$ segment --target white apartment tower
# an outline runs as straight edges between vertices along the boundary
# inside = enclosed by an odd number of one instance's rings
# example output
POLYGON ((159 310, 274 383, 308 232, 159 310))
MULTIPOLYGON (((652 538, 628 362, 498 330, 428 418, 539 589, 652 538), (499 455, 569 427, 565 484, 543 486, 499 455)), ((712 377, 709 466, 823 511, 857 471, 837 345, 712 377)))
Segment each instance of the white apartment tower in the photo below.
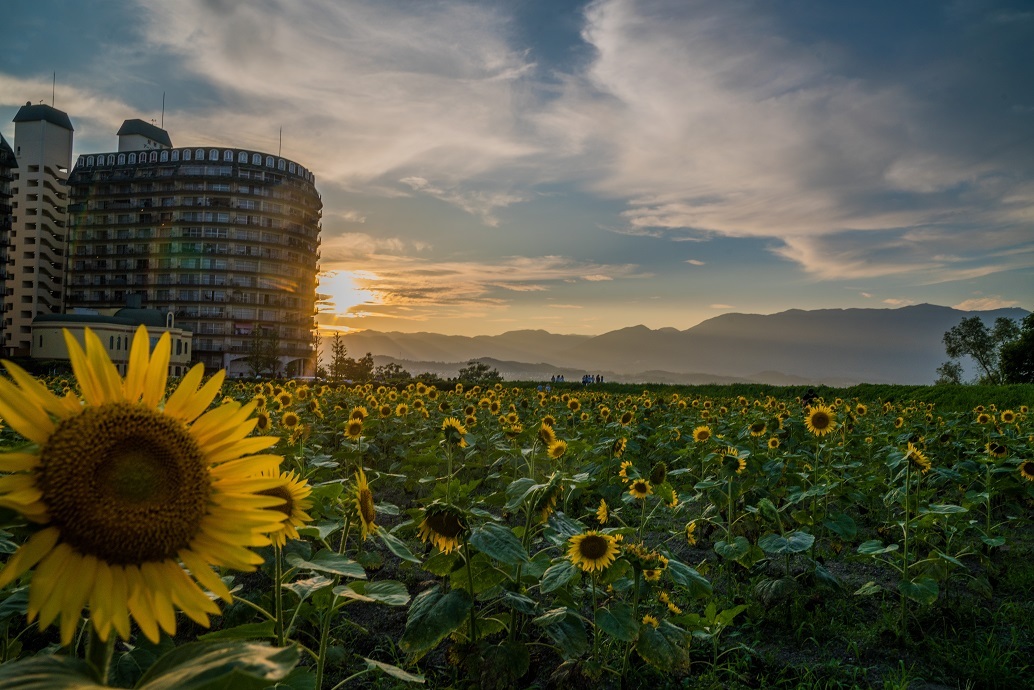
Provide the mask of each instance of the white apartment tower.
POLYGON ((3 301, 4 333, 3 354, 8 357, 29 356, 31 342, 31 321, 39 314, 61 313, 66 266, 67 218, 67 182, 72 160, 73 128, 67 113, 47 105, 26 103, 14 117, 15 132, 13 145, 17 166, 11 188, 11 205, 12 213, 3 301))

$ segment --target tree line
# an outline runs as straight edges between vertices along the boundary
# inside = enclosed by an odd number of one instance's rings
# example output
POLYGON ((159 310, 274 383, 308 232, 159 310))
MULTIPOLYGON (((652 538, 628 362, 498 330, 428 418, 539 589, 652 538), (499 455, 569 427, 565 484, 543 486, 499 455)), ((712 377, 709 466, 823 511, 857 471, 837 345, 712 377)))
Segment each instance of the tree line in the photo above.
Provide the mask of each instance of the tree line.
POLYGON ((964 384, 964 370, 961 359, 968 357, 976 364, 977 375, 973 383, 992 385, 1034 383, 1034 313, 1030 313, 1020 322, 1004 317, 998 317, 990 328, 979 316, 965 318, 942 336, 946 354, 950 359, 937 368, 937 384, 964 384))

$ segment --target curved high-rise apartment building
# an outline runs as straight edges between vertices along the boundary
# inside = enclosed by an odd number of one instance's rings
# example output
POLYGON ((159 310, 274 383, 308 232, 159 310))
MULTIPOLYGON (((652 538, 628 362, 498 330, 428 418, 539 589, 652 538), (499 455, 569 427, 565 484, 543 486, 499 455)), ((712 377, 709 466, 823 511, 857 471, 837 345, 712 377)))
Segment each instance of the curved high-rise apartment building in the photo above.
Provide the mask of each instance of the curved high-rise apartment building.
POLYGON ((69 178, 70 224, 66 302, 67 310, 102 310, 128 306, 147 307, 172 313, 175 326, 193 331, 193 359, 211 369, 226 368, 230 377, 251 375, 259 354, 275 352, 281 375, 300 376, 313 374, 313 339, 322 206, 312 173, 295 162, 263 152, 223 147, 172 148, 165 131, 141 121, 127 121, 121 130, 118 152, 80 155, 69 178))

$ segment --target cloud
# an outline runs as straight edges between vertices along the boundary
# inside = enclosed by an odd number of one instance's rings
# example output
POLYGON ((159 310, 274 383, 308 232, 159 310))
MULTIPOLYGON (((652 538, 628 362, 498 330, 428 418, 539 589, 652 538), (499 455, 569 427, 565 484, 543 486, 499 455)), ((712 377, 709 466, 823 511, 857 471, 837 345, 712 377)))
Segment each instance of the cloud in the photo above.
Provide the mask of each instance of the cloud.
MULTIPOLYGON (((907 228, 934 228, 964 248, 974 274, 995 260, 982 249, 1034 219, 1034 196, 1031 192, 1031 142, 1016 123, 1002 132, 1003 122, 942 101, 969 92, 965 66, 938 62, 940 55, 921 55, 927 62, 896 71, 871 72, 837 44, 809 44, 767 6, 744 2, 717 3, 598 0, 587 7, 583 38, 596 51, 583 70, 562 81, 563 94, 539 120, 542 128, 566 134, 574 150, 592 161, 594 174, 586 183, 599 194, 627 201, 623 234, 681 240, 722 236, 771 238, 773 251, 817 277, 877 277, 908 273, 921 265, 931 282, 958 279, 953 262, 919 260, 920 250, 885 254, 875 262, 854 253, 858 232, 900 236, 907 228), (932 92, 927 86, 932 75, 942 86, 932 92)), ((1034 257, 1025 256, 1020 265, 1034 268, 1034 257)))
POLYGON ((705 262, 695 259, 688 259, 684 262, 695 266, 701 266, 705 265, 705 262))
POLYGON ((882 303, 892 307, 900 307, 907 306, 915 304, 915 300, 896 298, 888 298, 883 300, 882 299, 882 303))
POLYGON ((965 300, 953 306, 956 309, 966 311, 985 311, 1020 306, 1020 302, 1013 300, 1006 300, 996 296, 995 297, 973 298, 965 300))
POLYGON ((708 306, 712 309, 727 310, 732 309, 736 308, 732 305, 717 303, 708 306))
POLYGON ((324 267, 348 277, 355 289, 371 296, 369 300, 352 308, 353 314, 360 311, 383 316, 418 321, 433 318, 485 318, 506 308, 517 295, 534 292, 548 293, 561 284, 585 279, 586 275, 606 275, 618 277, 630 277, 640 275, 635 265, 605 265, 557 256, 525 257, 521 256, 507 257, 491 261, 457 261, 425 259, 409 256, 381 254, 371 254, 363 258, 364 271, 351 271, 351 262, 336 262, 324 260, 324 267))
POLYGON ((417 192, 426 194, 456 206, 467 212, 480 218, 484 224, 493 227, 498 226, 499 220, 493 213, 496 209, 503 208, 522 201, 526 201, 528 197, 502 192, 461 190, 457 188, 443 189, 432 184, 422 177, 406 177, 399 181, 417 192))
POLYGON ((273 0, 261 3, 217 3, 205 0, 184 0, 173 5, 141 3, 147 20, 144 29, 149 46, 175 61, 186 76, 207 84, 220 98, 209 113, 177 112, 177 125, 227 140, 252 140, 255 147, 269 149, 280 126, 284 127, 285 154, 299 161, 314 161, 313 169, 322 179, 349 189, 367 191, 392 180, 407 178, 431 180, 426 191, 490 220, 492 210, 520 198, 501 189, 462 190, 461 184, 502 166, 516 164, 542 151, 541 144, 521 126, 523 85, 536 68, 524 52, 509 45, 506 17, 488 7, 462 2, 423 4, 365 1, 343 3, 336 0, 273 0))

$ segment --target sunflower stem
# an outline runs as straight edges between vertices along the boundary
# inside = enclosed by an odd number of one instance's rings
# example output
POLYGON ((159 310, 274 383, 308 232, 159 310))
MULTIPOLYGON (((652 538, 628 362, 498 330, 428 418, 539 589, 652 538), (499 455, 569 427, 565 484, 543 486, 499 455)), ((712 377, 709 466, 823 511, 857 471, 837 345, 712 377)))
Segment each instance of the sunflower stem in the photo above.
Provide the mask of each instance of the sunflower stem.
POLYGON ((344 519, 342 534, 339 545, 339 555, 343 555, 347 546, 347 541, 350 524, 350 520, 347 512, 344 519))
POLYGON ((111 660, 113 655, 115 638, 109 629, 109 635, 106 641, 102 640, 95 627, 91 624, 89 628, 89 637, 87 643, 86 653, 87 661, 99 682, 106 685, 109 677, 111 660))
POLYGON ((472 602, 470 610, 470 640, 471 644, 475 644, 477 640, 476 635, 476 608, 474 604, 475 596, 474 582, 472 573, 471 558, 469 551, 468 543, 465 534, 463 540, 463 550, 470 590, 470 594, 472 602))
POLYGON ((282 593, 283 587, 283 572, 282 549, 279 545, 274 545, 274 607, 275 625, 277 644, 278 647, 283 647, 285 643, 285 634, 284 617, 282 593))
POLYGON ((590 578, 592 583, 593 607, 592 611, 593 619, 593 649, 592 658, 595 663, 598 659, 598 644, 599 632, 596 624, 597 606, 598 608, 597 597, 597 593, 596 574, 590 574, 590 578))
POLYGON ((316 690, 322 690, 326 661, 331 620, 336 611, 336 607, 332 605, 324 609, 320 624, 320 635, 316 665, 316 673, 315 686, 316 690))

